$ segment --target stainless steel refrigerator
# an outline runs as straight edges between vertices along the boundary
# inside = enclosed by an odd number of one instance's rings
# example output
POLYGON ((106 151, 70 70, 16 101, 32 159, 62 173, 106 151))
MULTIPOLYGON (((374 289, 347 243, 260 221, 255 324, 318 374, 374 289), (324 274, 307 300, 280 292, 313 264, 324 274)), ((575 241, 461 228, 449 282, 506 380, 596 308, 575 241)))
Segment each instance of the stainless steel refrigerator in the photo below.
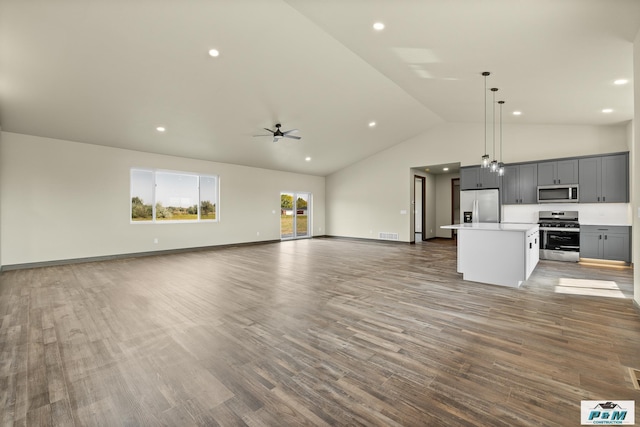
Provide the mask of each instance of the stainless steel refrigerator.
POLYGON ((500 202, 498 189, 488 189, 486 190, 465 190, 460 192, 460 222, 475 222, 496 223, 500 223, 500 202))

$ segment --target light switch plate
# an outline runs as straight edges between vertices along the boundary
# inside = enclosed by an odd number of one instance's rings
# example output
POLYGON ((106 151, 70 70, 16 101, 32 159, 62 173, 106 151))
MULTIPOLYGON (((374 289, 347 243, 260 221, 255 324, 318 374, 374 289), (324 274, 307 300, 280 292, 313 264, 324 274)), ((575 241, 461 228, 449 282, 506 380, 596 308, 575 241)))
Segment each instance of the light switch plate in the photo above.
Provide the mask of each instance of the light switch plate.
POLYGON ((407 210, 400 210, 400 214, 402 215, 406 215, 407 214, 407 210))

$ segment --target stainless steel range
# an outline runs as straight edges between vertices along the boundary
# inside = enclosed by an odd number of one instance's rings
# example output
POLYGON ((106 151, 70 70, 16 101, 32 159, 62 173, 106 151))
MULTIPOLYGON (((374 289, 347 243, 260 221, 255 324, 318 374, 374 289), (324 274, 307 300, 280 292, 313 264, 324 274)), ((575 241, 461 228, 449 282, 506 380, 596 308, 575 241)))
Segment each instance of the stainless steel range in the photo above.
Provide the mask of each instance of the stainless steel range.
POLYGON ((580 255, 579 249, 580 245, 580 231, 577 211, 539 211, 540 241, 540 258, 554 260, 578 262, 580 255))

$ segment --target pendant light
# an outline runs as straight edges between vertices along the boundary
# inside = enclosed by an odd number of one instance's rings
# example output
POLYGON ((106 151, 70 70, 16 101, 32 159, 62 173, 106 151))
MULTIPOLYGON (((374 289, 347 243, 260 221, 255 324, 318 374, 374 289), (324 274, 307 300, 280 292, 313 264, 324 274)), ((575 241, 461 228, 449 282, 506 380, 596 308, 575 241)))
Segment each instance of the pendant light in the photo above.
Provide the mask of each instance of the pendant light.
POLYGON ((484 134, 484 155, 482 156, 481 167, 485 168, 489 167, 489 156, 487 153, 487 106, 486 108, 487 102, 487 78, 490 74, 490 72, 483 72, 482 74, 484 77, 484 127, 485 125, 484 134))
POLYGON ((492 114, 493 130, 492 134, 493 140, 493 158, 494 158, 491 162, 489 167, 491 172, 498 172, 498 162, 495 160, 496 156, 496 131, 495 108, 495 95, 499 88, 491 88, 493 98, 492 103, 492 114))
POLYGON ((500 107, 500 121, 499 119, 500 127, 500 154, 499 158, 500 160, 498 164, 498 172, 499 176, 504 176, 505 170, 502 154, 503 140, 502 135, 503 137, 502 123, 503 123, 502 119, 503 105, 506 102, 502 100, 503 101, 498 101, 498 103, 500 107))

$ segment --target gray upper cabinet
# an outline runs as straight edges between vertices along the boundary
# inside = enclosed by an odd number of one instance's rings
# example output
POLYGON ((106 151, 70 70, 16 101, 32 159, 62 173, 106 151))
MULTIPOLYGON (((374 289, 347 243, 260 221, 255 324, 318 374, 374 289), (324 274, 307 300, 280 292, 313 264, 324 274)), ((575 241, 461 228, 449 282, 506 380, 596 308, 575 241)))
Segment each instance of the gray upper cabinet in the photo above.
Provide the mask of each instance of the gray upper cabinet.
POLYGON ((594 157, 592 158, 588 158, 580 159, 579 172, 579 201, 582 203, 595 203, 600 201, 601 187, 601 158, 594 157))
POLYGON ((478 189, 478 172, 479 167, 466 167, 460 169, 460 190, 473 190, 478 189))
POLYGON ((518 164, 505 166, 505 175, 501 177, 487 168, 476 166, 464 167, 460 169, 460 190, 471 190, 500 188, 502 204, 537 204, 537 186, 548 185, 579 185, 579 203, 629 203, 629 153, 607 155, 518 164))
POLYGON ((629 201, 628 180, 628 153, 614 155, 579 159, 579 198, 581 203, 625 203, 629 201))
POLYGON ((521 203, 528 204, 532 204, 537 203, 537 187, 536 183, 538 182, 538 169, 536 164, 524 164, 519 166, 520 172, 520 189, 521 203))
POLYGON ((578 159, 569 159, 567 160, 563 160, 538 163, 538 170, 537 174, 538 178, 537 185, 549 185, 572 184, 577 184, 579 181, 579 163, 578 159))
POLYGON ((629 165, 627 153, 622 155, 606 156, 602 158, 602 202, 619 203, 629 202, 629 198, 628 181, 629 173, 628 169, 629 165))
POLYGON ((534 163, 530 164, 525 164, 510 166, 506 166, 502 184, 502 200, 503 204, 533 204, 537 202, 538 165, 534 163))
POLYGON ((498 174, 489 170, 488 168, 482 168, 478 165, 473 167, 465 167, 460 169, 460 186, 461 190, 491 189, 500 187, 500 178, 498 174))
POLYGON ((500 175, 496 172, 492 172, 487 168, 480 168, 479 177, 481 188, 485 189, 489 188, 489 189, 493 188, 494 189, 500 187, 500 175))
POLYGON ((519 184, 519 166, 505 166, 505 172, 503 177, 502 194, 502 204, 519 204, 520 197, 519 184))

